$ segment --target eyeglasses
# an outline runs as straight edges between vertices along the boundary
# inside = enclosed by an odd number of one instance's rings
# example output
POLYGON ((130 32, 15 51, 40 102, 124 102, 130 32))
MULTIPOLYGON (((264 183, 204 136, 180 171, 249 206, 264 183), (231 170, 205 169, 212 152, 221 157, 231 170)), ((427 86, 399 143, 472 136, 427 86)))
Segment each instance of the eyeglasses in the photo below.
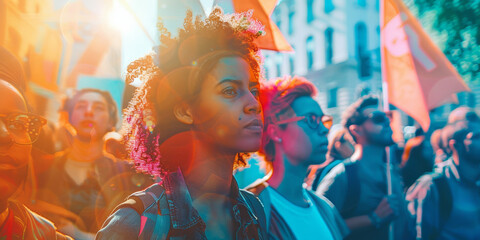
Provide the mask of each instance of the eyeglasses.
POLYGON ((42 117, 35 114, 27 113, 12 113, 10 114, 0 114, 0 118, 4 122, 9 133, 12 137, 15 143, 23 145, 28 145, 33 143, 37 140, 41 129, 48 121, 42 117))
POLYGON ((322 123, 329 131, 333 124, 333 118, 330 116, 326 115, 320 116, 314 114, 310 114, 306 116, 299 116, 284 120, 276 122, 275 124, 280 125, 289 123, 293 122, 302 121, 304 120, 311 129, 315 130, 319 128, 320 123, 322 123))
POLYGON ((366 122, 364 121, 370 120, 375 124, 379 124, 390 123, 393 117, 392 112, 386 112, 376 111, 367 115, 360 124, 366 122))

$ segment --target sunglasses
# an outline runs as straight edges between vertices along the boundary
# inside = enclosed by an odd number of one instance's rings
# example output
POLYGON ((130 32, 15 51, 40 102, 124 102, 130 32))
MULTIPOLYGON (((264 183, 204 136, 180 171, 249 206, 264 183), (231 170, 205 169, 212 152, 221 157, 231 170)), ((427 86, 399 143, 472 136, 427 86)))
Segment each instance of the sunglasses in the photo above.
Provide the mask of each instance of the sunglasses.
POLYGON ((5 124, 10 135, 15 143, 23 145, 28 145, 33 143, 37 140, 40 133, 41 129, 47 122, 47 120, 40 116, 35 114, 27 113, 12 113, 10 114, 0 114, 0 118, 5 124))
POLYGON ((393 117, 393 116, 392 112, 386 112, 376 111, 369 114, 362 120, 360 124, 361 124, 368 120, 372 121, 375 124, 381 124, 390 123, 393 117))
POLYGON ((333 119, 332 117, 327 115, 319 116, 315 114, 310 114, 306 116, 299 116, 284 120, 276 122, 275 124, 279 125, 300 121, 305 121, 310 128, 314 130, 318 129, 321 123, 322 125, 329 130, 332 127, 333 123, 333 119))

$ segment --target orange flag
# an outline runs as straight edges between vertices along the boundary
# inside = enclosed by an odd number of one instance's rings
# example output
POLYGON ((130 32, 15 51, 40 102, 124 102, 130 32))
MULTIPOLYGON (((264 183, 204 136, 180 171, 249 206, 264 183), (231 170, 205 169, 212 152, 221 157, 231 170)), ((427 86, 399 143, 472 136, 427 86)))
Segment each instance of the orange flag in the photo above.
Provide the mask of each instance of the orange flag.
POLYGON ((293 51, 293 49, 283 35, 280 30, 272 20, 270 17, 274 10, 277 2, 277 0, 232 0, 233 7, 236 12, 244 12, 253 9, 253 18, 258 20, 265 26, 265 30, 266 34, 256 40, 257 45, 262 49, 277 51, 293 51))
POLYGON ((468 87, 445 56, 424 31, 418 21, 410 12, 401 0, 382 0, 381 17, 381 35, 382 69, 383 80, 386 87, 388 101, 392 104, 405 112, 417 121, 426 132, 430 125, 429 111, 448 102, 457 101, 455 93, 469 91, 468 87))

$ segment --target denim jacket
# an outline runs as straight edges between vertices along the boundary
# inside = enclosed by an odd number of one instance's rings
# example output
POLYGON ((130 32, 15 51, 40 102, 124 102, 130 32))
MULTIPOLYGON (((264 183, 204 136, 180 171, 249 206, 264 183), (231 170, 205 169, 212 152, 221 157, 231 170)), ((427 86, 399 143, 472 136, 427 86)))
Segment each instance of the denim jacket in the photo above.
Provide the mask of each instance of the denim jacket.
MULTIPOLYGON (((97 234, 96 239, 207 239, 205 233, 206 226, 199 214, 192 204, 192 199, 189 193, 183 177, 180 171, 166 174, 161 183, 154 184, 145 190, 135 193, 123 204, 118 207, 111 216, 107 219, 102 228, 97 234), (141 209, 144 211, 138 212, 134 209, 141 209), (134 207, 140 203, 140 208, 134 207)), ((230 197, 232 202, 232 214, 234 218, 235 239, 266 239, 264 229, 260 226, 265 226, 265 215, 262 204, 253 194, 239 189, 235 179, 232 180, 230 197)))

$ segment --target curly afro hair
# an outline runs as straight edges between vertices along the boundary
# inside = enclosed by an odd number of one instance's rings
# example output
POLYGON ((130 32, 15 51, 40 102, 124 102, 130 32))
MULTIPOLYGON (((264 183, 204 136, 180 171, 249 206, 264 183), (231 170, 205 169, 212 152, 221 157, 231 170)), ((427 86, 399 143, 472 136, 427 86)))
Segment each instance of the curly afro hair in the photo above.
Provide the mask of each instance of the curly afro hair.
MULTIPOLYGON (((236 56, 241 57, 248 62, 256 79, 260 81, 262 75, 261 68, 261 58, 254 40, 263 34, 263 26, 258 22, 251 19, 251 12, 227 15, 223 14, 220 8, 216 8, 205 20, 197 16, 195 20, 191 11, 187 12, 183 27, 178 33, 178 37, 172 37, 162 23, 158 24, 161 45, 155 49, 155 53, 147 55, 131 63, 127 69, 126 81, 130 83, 136 80, 142 82, 125 112, 122 132, 129 156, 134 162, 137 169, 160 177, 163 173, 176 170, 180 165, 167 158, 162 158, 159 148, 163 142, 173 136, 190 130, 190 126, 179 122, 175 117, 173 111, 175 104, 182 102, 189 104, 196 100, 201 90, 201 85, 206 74, 210 72, 221 58, 236 56)), ((239 153, 235 161, 235 167, 246 165, 246 153, 239 153)))

